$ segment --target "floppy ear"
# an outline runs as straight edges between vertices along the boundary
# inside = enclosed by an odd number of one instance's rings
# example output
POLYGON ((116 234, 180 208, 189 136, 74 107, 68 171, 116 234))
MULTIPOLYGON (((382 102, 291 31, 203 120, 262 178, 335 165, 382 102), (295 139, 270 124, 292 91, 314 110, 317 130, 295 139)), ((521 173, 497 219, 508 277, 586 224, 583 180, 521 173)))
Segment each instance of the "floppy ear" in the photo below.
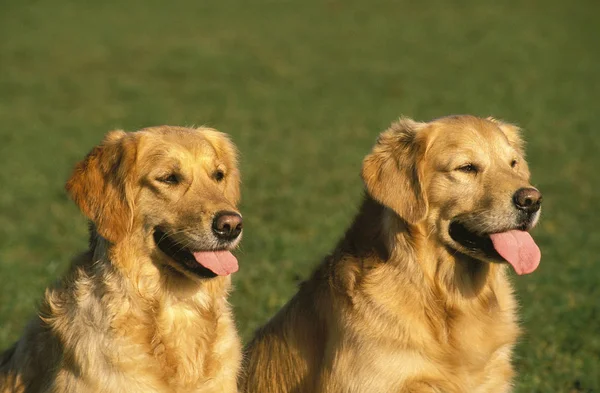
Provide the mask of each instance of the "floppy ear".
POLYGON ((123 131, 113 131, 108 134, 100 145, 93 148, 83 161, 78 163, 65 187, 68 193, 86 217, 93 221, 99 234, 111 242, 115 243, 122 239, 130 227, 133 216, 131 195, 127 190, 127 178, 135 160, 135 141, 123 131))
POLYGON ((494 123, 495 123, 506 136, 510 144, 521 156, 525 157, 525 143, 521 136, 521 128, 513 124, 503 122, 492 117, 489 117, 486 119, 494 123))
POLYGON ((419 130, 426 127, 426 123, 419 123, 407 118, 402 118, 397 122, 392 124, 389 129, 380 134, 376 143, 371 153, 364 158, 362 169, 362 177, 368 192, 373 198, 382 204, 394 210, 398 215, 411 224, 415 224, 424 218, 427 212, 427 200, 421 182, 419 170, 420 158, 422 154, 422 148, 417 134, 419 130))
POLYGON ((238 150, 227 134, 211 129, 202 130, 207 138, 217 151, 217 154, 227 167, 225 197, 236 206, 239 202, 241 196, 240 191, 240 185, 241 179, 238 164, 238 150))

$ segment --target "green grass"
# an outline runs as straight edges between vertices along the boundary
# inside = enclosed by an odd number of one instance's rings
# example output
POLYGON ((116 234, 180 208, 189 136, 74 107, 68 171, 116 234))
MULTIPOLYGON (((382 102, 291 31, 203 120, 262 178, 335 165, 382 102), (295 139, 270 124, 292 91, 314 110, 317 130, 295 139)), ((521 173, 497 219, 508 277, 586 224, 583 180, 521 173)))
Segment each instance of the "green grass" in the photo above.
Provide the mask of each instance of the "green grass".
POLYGON ((595 216, 600 205, 600 135, 597 130, 600 96, 599 1, 447 1, 418 2, 339 0, 273 1, 108 1, 84 2, 25 0, 3 4, 0 19, 0 283, 0 348, 16 339, 47 285, 64 271, 70 257, 86 245, 86 222, 62 191, 72 166, 111 128, 133 130, 154 124, 209 125, 230 133, 242 152, 243 204, 246 231, 239 257, 242 269, 235 276, 236 290, 232 297, 240 331, 245 339, 293 294, 298 277, 305 277, 343 232, 354 214, 361 192, 359 165, 380 131, 402 113, 421 120, 454 113, 492 115, 518 123, 525 128, 533 181, 544 192, 544 213, 534 235, 544 254, 540 270, 529 276, 514 278, 526 333, 517 349, 518 392, 600 392, 600 237, 595 216))

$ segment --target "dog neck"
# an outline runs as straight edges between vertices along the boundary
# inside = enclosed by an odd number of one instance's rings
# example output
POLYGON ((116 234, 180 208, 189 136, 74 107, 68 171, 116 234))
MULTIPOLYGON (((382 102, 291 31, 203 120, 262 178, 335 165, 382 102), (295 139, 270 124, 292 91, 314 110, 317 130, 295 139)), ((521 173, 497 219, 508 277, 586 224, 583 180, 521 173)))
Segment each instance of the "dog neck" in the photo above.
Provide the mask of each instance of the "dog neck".
POLYGON ((482 262, 450 249, 439 241, 424 224, 410 225, 392 210, 380 204, 367 194, 353 223, 338 246, 336 255, 352 255, 370 267, 384 266, 388 269, 406 277, 412 277, 428 287, 430 292, 447 301, 461 301, 486 296, 496 280, 503 278, 503 267, 497 264, 482 262))
POLYGON ((228 339, 223 345, 219 334, 228 330, 235 336, 231 314, 226 298, 229 278, 219 278, 196 282, 184 276, 163 271, 142 246, 143 241, 133 236, 113 244, 97 234, 92 226, 90 249, 74 260, 70 271, 56 287, 47 291, 40 313, 44 322, 61 339, 70 355, 68 361, 80 374, 96 378, 92 373, 102 361, 116 374, 125 375, 130 370, 140 370, 176 385, 197 384, 211 368, 218 356, 212 349, 224 345, 234 348, 238 345, 236 340, 228 339), (113 354, 118 358, 119 351, 129 351, 123 358, 134 360, 114 364, 113 354), (188 334, 191 326, 207 326, 197 334, 188 334), (116 354, 103 352, 108 344, 116 354), (91 337, 104 337, 100 341, 91 337))

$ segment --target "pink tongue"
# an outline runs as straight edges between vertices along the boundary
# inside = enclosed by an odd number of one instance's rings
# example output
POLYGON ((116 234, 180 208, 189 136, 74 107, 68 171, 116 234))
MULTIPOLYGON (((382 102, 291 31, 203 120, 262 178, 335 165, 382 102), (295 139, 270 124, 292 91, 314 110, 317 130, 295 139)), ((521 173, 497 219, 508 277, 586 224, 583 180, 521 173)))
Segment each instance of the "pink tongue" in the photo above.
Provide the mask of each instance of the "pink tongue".
POLYGON ((238 270, 238 260, 228 251, 204 251, 202 252, 197 252, 193 253, 194 257, 198 263, 216 274, 225 276, 235 272, 238 270))
POLYGON ((531 236, 528 232, 517 230, 512 230, 502 233, 491 234, 490 237, 497 252, 512 265, 517 274, 521 275, 531 273, 538 267, 541 257, 541 252, 531 236))

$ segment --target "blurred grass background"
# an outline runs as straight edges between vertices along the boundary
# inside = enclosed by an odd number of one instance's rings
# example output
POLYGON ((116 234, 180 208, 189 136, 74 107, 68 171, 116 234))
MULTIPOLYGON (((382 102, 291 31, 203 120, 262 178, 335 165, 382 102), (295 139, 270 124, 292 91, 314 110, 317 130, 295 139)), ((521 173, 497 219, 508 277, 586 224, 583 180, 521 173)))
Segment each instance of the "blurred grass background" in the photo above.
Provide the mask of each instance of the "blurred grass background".
POLYGON ((356 210, 362 190, 359 174, 360 163, 381 130, 402 113, 422 121, 452 113, 491 115, 520 124, 525 130, 534 183, 544 192, 544 213, 534 235, 543 252, 542 267, 532 275, 514 279, 526 334, 521 340, 515 361, 518 372, 517 392, 600 392, 600 259, 600 233, 597 229, 600 135, 597 127, 600 92, 600 1, 443 1, 271 0, 171 1, 138 0, 89 2, 26 0, 2 3, 0 14, 0 305, 0 348, 15 341, 28 318, 32 316, 45 287, 64 271, 71 256, 86 246, 86 222, 62 189, 73 165, 112 128, 134 130, 154 124, 210 125, 230 134, 242 152, 244 239, 239 255, 241 269, 234 279, 236 290, 232 297, 240 331, 245 339, 294 293, 297 279, 305 277, 342 234, 356 210))

